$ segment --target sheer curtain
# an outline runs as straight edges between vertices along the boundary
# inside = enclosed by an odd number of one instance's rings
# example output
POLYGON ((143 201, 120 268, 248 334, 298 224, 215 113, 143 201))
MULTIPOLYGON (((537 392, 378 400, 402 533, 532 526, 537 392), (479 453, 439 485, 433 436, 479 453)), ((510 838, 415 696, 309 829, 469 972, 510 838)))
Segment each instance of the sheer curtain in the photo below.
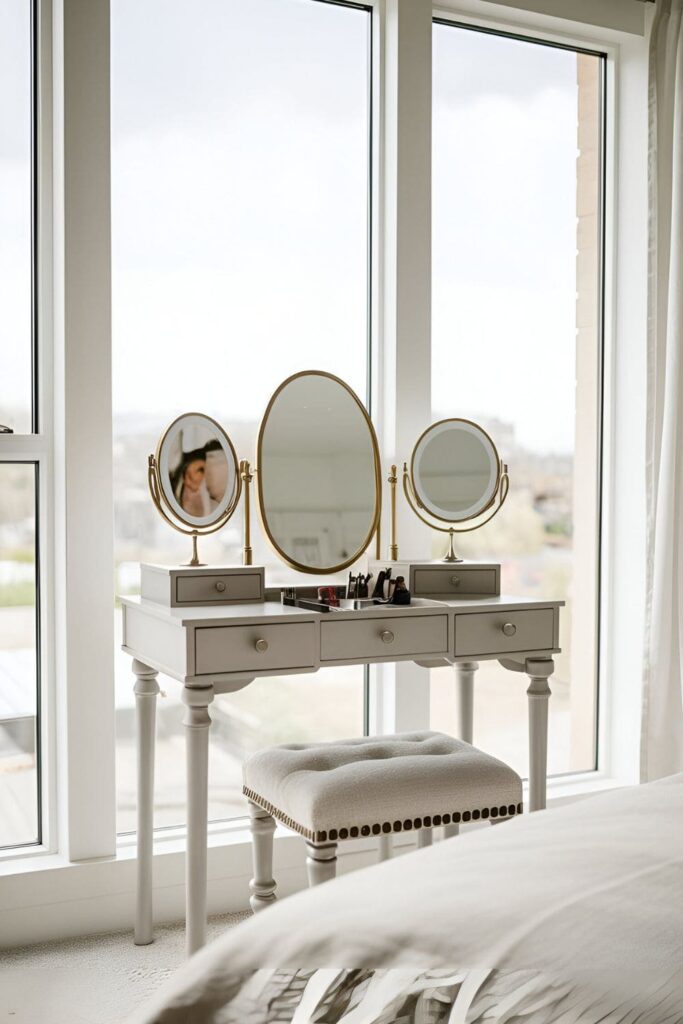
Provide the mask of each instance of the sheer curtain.
POLYGON ((650 243, 649 259, 647 479, 648 524, 647 617, 641 746, 641 776, 644 781, 683 770, 683 509, 683 41, 682 22, 683 0, 659 0, 651 37, 649 113, 650 243))

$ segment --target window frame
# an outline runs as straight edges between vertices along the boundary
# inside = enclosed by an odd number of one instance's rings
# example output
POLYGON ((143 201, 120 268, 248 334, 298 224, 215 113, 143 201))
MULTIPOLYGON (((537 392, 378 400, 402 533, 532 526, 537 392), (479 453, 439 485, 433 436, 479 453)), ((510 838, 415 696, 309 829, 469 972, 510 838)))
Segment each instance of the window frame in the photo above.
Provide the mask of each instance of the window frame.
MULTIPOLYGON (((111 892, 112 872, 133 892, 125 848, 117 854, 115 825, 113 671, 113 529, 111 505, 111 386, 109 170, 109 0, 54 0, 54 26, 52 0, 37 0, 39 48, 39 200, 38 300, 42 342, 38 355, 41 436, 4 438, 0 458, 40 461, 42 510, 39 524, 43 670, 43 843, 30 854, 59 854, 59 863, 106 858, 109 862, 93 869, 92 891, 111 892), (76 460, 75 429, 87 420, 88 426, 84 466, 76 460), (94 627, 85 638, 78 625, 86 612, 94 627), (103 485, 92 495, 93 466, 103 485)), ((643 37, 476 0, 462 0, 433 9, 423 0, 366 0, 373 12, 373 224, 371 397, 384 463, 400 457, 431 413, 430 361, 431 39, 432 16, 467 20, 513 33, 603 50, 607 55, 608 138, 606 148, 605 319, 602 627, 599 769, 579 787, 602 785, 610 778, 636 782, 641 642, 644 605, 644 501, 630 501, 632 485, 644 464, 644 356, 640 342, 646 321, 647 155, 647 43, 643 37)), ((369 718, 372 730, 422 728, 428 724, 429 698, 427 672, 411 664, 379 667, 371 673, 369 718)), ((402 548, 420 550, 426 531, 406 509, 398 509, 402 548)), ((0 909, 18 900, 9 887, 15 867, 0 862, 0 909)), ((46 872, 35 898, 60 885, 60 872, 46 872)), ((229 828, 215 843, 247 841, 241 828, 229 828)), ((549 786, 549 796, 567 793, 575 780, 562 778, 549 786)), ((167 864, 183 857, 169 842, 167 864)), ((56 862, 37 856, 35 872, 56 862)), ((24 862, 23 873, 33 878, 33 863, 24 862)), ((388 494, 382 516, 387 523, 388 494)))
POLYGON ((31 433, 0 434, 0 463, 33 465, 35 481, 35 531, 36 715, 35 744, 37 800, 37 840, 0 849, 0 861, 56 851, 56 814, 53 658, 54 616, 50 589, 53 578, 52 490, 53 472, 53 356, 51 342, 52 284, 51 221, 51 151, 52 115, 50 18, 46 14, 44 0, 30 0, 31 176, 31 384, 31 433))

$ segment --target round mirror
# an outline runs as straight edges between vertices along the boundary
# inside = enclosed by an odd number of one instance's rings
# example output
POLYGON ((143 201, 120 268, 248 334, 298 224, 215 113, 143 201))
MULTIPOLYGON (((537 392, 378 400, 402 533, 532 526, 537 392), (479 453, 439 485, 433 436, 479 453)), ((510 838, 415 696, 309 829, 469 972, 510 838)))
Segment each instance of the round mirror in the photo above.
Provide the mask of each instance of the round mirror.
POLYGON ((159 494, 166 507, 176 519, 187 526, 200 531, 215 527, 231 515, 239 499, 240 483, 238 464, 234 448, 227 434, 219 424, 205 414, 189 413, 180 416, 169 426, 161 438, 156 453, 159 494))
POLYGON ((431 425, 420 437, 414 449, 411 464, 411 477, 414 492, 421 506, 433 516, 445 522, 454 523, 474 518, 487 510, 494 500, 499 486, 501 468, 498 453, 489 435, 479 425, 463 419, 447 419, 431 425))
POLYGON ((287 564, 301 571, 317 574, 342 570, 358 559, 368 546, 377 528, 380 511, 380 462, 375 432, 365 408, 353 391, 339 378, 321 371, 309 371, 291 376, 279 386, 270 400, 259 431, 257 454, 258 499, 263 528, 273 548, 287 564))

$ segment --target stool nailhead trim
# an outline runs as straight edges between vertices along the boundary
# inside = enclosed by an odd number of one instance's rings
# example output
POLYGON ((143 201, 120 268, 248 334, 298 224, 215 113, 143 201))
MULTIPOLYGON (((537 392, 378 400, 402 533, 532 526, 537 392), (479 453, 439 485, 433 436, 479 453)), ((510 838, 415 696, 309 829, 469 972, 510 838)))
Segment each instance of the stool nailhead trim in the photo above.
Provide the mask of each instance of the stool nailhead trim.
POLYGON ((511 817, 523 812, 523 803, 504 805, 488 808, 478 808, 461 812, 447 813, 400 821, 367 824, 336 829, 317 831, 305 828, 245 785, 242 792, 248 799, 259 806, 269 814, 313 843, 333 842, 364 836, 387 834, 460 823, 474 820, 503 817, 511 817))

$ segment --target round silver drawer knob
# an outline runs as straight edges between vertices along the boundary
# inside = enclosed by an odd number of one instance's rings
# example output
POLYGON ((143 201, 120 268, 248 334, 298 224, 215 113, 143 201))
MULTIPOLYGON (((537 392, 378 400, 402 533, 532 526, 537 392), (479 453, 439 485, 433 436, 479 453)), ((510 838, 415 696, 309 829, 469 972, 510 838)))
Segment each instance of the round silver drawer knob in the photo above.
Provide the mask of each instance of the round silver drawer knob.
POLYGON ((451 584, 456 587, 460 585, 460 578, 457 576, 452 576, 450 579, 451 584))
POLYGON ((383 630, 380 635, 382 641, 386 644, 391 644, 394 640, 394 633, 390 630, 383 630))
POLYGON ((215 588, 219 593, 223 593, 225 591, 226 587, 226 586, 225 582, 219 580, 215 584, 215 588))
POLYGON ((268 641, 262 638, 255 641, 255 650, 260 653, 263 653, 267 651, 269 646, 268 641))
POLYGON ((516 634, 517 628, 513 623, 505 623, 502 627, 502 631, 505 636, 510 637, 514 636, 516 634))

